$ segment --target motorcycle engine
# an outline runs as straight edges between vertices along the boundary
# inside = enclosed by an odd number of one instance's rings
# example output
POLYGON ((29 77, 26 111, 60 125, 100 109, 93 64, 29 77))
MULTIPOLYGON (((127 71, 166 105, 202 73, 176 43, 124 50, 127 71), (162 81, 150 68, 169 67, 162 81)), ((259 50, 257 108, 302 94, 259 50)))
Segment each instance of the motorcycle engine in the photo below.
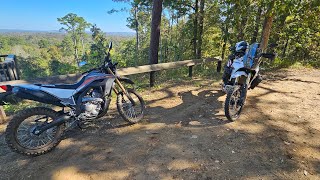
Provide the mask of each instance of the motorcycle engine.
POLYGON ((104 100, 100 98, 101 96, 101 94, 96 92, 94 92, 90 95, 92 96, 86 96, 82 98, 81 113, 80 115, 81 119, 92 119, 97 117, 101 109, 101 105, 103 101, 104 100))

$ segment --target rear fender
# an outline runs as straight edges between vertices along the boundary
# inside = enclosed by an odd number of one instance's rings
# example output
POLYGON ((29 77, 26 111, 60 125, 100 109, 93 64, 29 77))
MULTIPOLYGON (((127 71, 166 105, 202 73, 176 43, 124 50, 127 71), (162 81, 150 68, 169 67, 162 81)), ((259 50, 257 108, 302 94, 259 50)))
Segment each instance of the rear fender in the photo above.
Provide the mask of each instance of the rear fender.
POLYGON ((61 104, 61 99, 60 99, 49 93, 40 89, 27 88, 19 86, 15 86, 12 91, 16 97, 18 97, 22 99, 26 99, 44 103, 47 104, 51 104, 63 107, 65 105, 61 104))
POLYGON ((16 104, 21 101, 21 99, 15 96, 16 95, 11 92, 2 92, 4 93, 0 93, 0 105, 4 105, 8 103, 12 104, 16 104))

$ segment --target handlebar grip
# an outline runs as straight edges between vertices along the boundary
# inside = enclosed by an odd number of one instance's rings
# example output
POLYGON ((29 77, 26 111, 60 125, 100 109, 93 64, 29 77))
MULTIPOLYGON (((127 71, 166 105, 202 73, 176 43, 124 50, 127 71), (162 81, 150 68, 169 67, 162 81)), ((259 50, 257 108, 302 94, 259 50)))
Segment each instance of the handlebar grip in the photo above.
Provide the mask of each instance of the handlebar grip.
POLYGON ((262 57, 270 59, 273 59, 276 55, 273 53, 262 53, 262 57))

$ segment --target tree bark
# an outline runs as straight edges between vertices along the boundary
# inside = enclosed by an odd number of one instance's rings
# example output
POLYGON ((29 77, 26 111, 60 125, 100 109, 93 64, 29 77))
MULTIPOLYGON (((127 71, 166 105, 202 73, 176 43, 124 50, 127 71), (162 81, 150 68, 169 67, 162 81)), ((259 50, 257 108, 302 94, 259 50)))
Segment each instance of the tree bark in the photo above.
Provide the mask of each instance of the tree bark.
POLYGON ((136 38, 136 53, 138 53, 139 49, 139 31, 138 26, 139 28, 138 18, 138 14, 137 16, 138 11, 138 7, 136 5, 135 8, 134 12, 135 16, 135 24, 136 38))
POLYGON ((203 28, 204 24, 203 26, 204 16, 204 10, 205 0, 200 0, 200 4, 199 21, 199 32, 198 36, 197 53, 197 57, 199 60, 202 56, 202 42, 203 28))
POLYGON ((251 44, 256 42, 257 40, 259 29, 260 22, 262 10, 262 8, 263 7, 259 6, 255 21, 255 28, 252 36, 251 43, 251 44))
MULTIPOLYGON (((164 0, 153 0, 152 18, 151 27, 150 47, 149 60, 149 64, 157 64, 158 62, 158 55, 160 36, 160 27, 161 23, 162 5, 162 1, 164 0)), ((151 72, 150 75, 150 85, 151 87, 154 86, 155 76, 155 72, 151 72)))
POLYGON ((136 39, 136 50, 135 57, 135 61, 134 62, 136 67, 138 64, 137 60, 138 62, 139 48, 139 30, 138 15, 138 5, 136 5, 134 10, 135 22, 136 39))
POLYGON ((240 41, 244 40, 244 33, 246 26, 247 20, 247 16, 243 16, 245 17, 242 17, 240 26, 239 27, 238 41, 240 41))
POLYGON ((223 30, 224 36, 223 40, 222 55, 221 54, 222 62, 225 58, 225 54, 226 46, 228 38, 228 27, 226 23, 225 27, 224 32, 223 30))
POLYGON ((196 0, 195 3, 194 21, 194 25, 193 30, 194 30, 193 34, 194 32, 193 36, 194 34, 193 40, 193 44, 194 58, 198 57, 197 56, 197 45, 198 33, 197 28, 198 30, 198 0, 196 0))
POLYGON ((268 43, 268 42, 270 35, 273 19, 274 15, 273 10, 274 2, 276 1, 272 1, 267 11, 266 16, 264 22, 262 34, 261 38, 261 42, 260 47, 264 52, 267 47, 268 43))
POLYGON ((82 50, 82 56, 83 56, 85 52, 84 51, 84 37, 81 38, 82 50))
POLYGON ((287 47, 289 42, 289 37, 287 37, 285 45, 282 52, 282 58, 284 58, 286 54, 287 47))
POLYGON ((270 35, 271 29, 273 18, 273 16, 269 16, 271 17, 266 17, 264 21, 264 26, 261 38, 261 44, 260 46, 263 51, 267 48, 268 42, 270 35))
POLYGON ((74 39, 74 55, 75 61, 79 67, 78 56, 78 50, 77 43, 77 39, 74 39))

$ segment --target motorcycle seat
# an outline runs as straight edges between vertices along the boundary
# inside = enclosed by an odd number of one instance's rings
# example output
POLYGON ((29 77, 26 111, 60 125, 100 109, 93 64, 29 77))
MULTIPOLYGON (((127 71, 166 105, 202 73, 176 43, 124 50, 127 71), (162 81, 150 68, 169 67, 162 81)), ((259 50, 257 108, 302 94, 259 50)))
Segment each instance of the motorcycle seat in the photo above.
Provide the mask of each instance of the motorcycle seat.
POLYGON ((47 88, 51 88, 64 89, 76 89, 84 82, 85 78, 83 77, 82 79, 77 82, 73 84, 33 84, 35 85, 47 88))

